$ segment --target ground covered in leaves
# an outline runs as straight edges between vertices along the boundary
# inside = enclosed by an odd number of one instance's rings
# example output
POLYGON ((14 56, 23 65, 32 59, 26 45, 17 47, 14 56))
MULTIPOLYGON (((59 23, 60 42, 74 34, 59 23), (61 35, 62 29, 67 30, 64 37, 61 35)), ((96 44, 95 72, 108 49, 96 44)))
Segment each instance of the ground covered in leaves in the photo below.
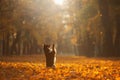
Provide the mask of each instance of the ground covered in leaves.
POLYGON ((67 56, 57 56, 57 60, 56 69, 49 68, 45 68, 45 59, 43 55, 34 55, 30 56, 23 56, 17 57, 19 56, 4 57, 0 57, 0 80, 120 80, 120 59, 112 58, 89 58, 85 57, 67 56))

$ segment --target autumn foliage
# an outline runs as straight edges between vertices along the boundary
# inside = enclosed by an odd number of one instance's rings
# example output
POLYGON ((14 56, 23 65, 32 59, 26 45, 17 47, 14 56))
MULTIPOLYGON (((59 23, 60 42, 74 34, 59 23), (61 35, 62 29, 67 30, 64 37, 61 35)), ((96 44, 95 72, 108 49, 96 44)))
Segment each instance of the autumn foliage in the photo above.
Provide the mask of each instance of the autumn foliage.
POLYGON ((57 62, 56 69, 49 68, 45 68, 44 58, 38 61, 38 56, 37 58, 33 58, 36 56, 32 56, 26 59, 24 58, 26 57, 15 58, 1 58, 0 65, 0 80, 120 80, 120 62, 119 60, 109 59, 97 59, 93 58, 79 57, 73 56, 67 57, 57 57, 57 62), (21 61, 19 60, 20 58, 21 60, 21 61), (26 61, 27 59, 29 60, 27 61, 26 61), (62 60, 60 59, 62 58, 62 60))

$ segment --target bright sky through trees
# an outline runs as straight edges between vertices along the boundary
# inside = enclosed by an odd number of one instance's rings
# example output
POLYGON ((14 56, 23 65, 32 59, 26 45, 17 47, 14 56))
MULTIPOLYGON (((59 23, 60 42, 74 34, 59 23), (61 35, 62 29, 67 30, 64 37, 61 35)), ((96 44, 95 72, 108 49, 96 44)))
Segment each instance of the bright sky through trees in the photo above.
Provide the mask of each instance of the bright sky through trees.
POLYGON ((55 4, 59 5, 63 5, 64 1, 65 0, 54 0, 55 4))

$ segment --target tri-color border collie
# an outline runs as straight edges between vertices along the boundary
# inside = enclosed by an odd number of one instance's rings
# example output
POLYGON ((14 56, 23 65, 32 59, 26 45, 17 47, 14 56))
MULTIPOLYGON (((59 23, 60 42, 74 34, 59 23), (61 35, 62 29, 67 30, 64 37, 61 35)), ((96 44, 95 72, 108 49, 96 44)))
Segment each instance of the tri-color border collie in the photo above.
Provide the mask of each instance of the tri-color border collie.
POLYGON ((56 58, 56 49, 54 44, 52 45, 44 44, 44 51, 46 59, 46 67, 50 67, 55 68, 56 58))

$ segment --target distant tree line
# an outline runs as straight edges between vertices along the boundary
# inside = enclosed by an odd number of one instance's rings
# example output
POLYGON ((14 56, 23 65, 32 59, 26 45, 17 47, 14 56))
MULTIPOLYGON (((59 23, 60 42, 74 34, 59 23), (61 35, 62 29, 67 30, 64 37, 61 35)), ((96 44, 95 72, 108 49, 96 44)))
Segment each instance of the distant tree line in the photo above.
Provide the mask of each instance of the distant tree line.
POLYGON ((58 54, 60 54, 69 53, 67 54, 73 53, 78 56, 82 55, 91 57, 96 56, 94 57, 100 56, 105 57, 116 56, 116 57, 120 56, 120 26, 119 28, 120 22, 120 4, 119 6, 120 0, 70 0, 65 2, 64 6, 61 6, 55 5, 53 1, 49 0, 0 0, 0 56, 13 55, 23 55, 28 54, 26 55, 35 54, 39 54, 43 53, 43 45, 44 43, 53 44, 53 43, 57 44, 58 54))

